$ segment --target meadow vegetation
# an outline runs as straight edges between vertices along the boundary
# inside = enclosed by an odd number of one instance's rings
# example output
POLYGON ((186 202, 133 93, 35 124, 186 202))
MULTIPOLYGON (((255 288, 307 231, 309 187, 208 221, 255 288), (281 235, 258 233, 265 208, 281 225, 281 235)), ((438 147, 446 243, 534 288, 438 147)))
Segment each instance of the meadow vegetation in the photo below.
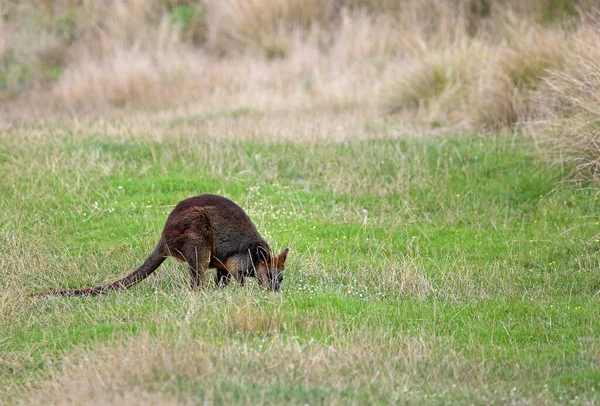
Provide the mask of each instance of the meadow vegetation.
POLYGON ((229 0, 220 2, 185 0, 117 1, 102 2, 59 0, 41 2, 2 0, 0 4, 0 94, 3 122, 112 114, 131 110, 183 112, 241 108, 272 109, 348 108, 359 105, 406 118, 408 122, 462 131, 523 129, 538 135, 540 141, 555 147, 555 162, 582 169, 573 174, 588 179, 598 178, 598 136, 593 123, 598 107, 593 93, 598 87, 599 70, 595 60, 600 30, 595 0, 471 0, 467 1, 373 0, 229 0), (577 146, 562 152, 575 136, 577 146))
POLYGON ((600 29, 595 2, 560 0, 393 1, 389 0, 284 0, 0 1, 0 403, 17 404, 165 404, 232 403, 353 404, 436 403, 594 404, 600 402, 600 188, 600 67, 600 29), (273 249, 292 248, 281 294, 263 292, 255 283, 189 292, 185 265, 168 260, 154 275, 128 291, 91 298, 30 299, 27 292, 92 285, 114 280, 140 264, 154 247, 169 212, 180 199, 203 193, 223 194, 242 205, 273 249))

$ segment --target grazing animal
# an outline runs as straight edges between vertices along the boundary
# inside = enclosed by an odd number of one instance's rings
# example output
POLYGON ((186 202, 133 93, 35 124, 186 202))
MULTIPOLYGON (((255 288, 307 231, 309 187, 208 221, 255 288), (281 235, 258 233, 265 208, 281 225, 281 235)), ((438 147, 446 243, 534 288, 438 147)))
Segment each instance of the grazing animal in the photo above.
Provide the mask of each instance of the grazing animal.
POLYGON ((154 250, 142 265, 123 278, 109 284, 88 288, 33 293, 38 297, 57 295, 68 296, 78 296, 102 294, 115 290, 128 288, 144 279, 154 272, 169 256, 188 263, 191 289, 198 289, 204 287, 206 270, 214 267, 217 271, 215 281, 218 287, 223 287, 233 279, 242 285, 246 277, 256 277, 260 285, 269 290, 276 292, 280 290, 285 263, 289 250, 285 249, 277 256, 273 255, 271 250, 243 209, 230 200, 220 196, 206 194, 180 201, 168 217, 160 239, 154 250))

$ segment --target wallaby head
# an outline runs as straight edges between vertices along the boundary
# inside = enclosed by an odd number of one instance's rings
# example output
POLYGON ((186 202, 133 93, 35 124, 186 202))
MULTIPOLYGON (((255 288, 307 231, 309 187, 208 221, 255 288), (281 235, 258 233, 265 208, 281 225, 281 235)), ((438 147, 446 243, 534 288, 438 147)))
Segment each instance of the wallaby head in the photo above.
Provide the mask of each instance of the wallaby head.
POLYGON ((260 260, 257 265, 255 270, 258 283, 263 287, 274 292, 279 292, 284 276, 284 272, 285 262, 290 249, 286 248, 277 256, 276 256, 261 247, 258 247, 260 260))

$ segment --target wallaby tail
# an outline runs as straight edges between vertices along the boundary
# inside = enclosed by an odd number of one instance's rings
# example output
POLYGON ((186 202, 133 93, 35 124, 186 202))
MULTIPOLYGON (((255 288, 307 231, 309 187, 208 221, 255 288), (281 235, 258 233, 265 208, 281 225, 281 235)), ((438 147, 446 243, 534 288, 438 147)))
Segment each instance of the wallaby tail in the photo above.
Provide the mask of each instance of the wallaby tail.
POLYGON ((162 239, 154 250, 142 265, 123 278, 109 284, 88 288, 55 291, 34 293, 29 296, 35 297, 58 296, 84 296, 102 294, 109 292, 113 290, 126 289, 148 277, 151 274, 163 263, 166 258, 166 247, 162 239))

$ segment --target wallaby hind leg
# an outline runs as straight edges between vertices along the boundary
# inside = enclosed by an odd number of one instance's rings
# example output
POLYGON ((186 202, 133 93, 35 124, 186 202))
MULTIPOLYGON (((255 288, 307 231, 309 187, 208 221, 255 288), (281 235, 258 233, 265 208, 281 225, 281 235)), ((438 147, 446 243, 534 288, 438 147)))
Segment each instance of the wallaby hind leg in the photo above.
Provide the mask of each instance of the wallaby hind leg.
POLYGON ((191 207, 182 211, 175 211, 170 215, 164 230, 162 234, 173 257, 183 260, 188 264, 190 276, 190 287, 192 290, 204 287, 205 272, 209 265, 212 253, 213 241, 211 224, 206 210, 200 207, 191 207))
POLYGON ((191 244, 185 251, 185 259, 189 267, 190 279, 190 288, 193 290, 199 289, 204 287, 205 273, 208 268, 211 254, 210 250, 205 243, 200 243, 198 244, 191 244))

